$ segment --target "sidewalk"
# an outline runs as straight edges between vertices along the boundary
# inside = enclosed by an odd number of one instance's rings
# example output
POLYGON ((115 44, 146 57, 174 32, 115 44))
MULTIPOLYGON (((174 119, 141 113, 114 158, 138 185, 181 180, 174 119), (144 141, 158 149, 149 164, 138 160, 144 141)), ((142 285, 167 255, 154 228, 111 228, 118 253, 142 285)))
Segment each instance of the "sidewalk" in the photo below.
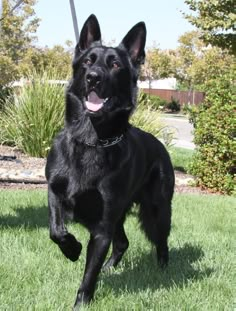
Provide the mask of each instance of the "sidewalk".
POLYGON ((192 135, 193 129, 193 125, 189 123, 188 119, 183 117, 179 117, 174 115, 171 117, 165 116, 161 116, 161 121, 172 130, 174 131, 174 137, 175 137, 173 141, 175 146, 178 147, 189 149, 194 149, 195 147, 194 143, 193 142, 193 133, 192 135))

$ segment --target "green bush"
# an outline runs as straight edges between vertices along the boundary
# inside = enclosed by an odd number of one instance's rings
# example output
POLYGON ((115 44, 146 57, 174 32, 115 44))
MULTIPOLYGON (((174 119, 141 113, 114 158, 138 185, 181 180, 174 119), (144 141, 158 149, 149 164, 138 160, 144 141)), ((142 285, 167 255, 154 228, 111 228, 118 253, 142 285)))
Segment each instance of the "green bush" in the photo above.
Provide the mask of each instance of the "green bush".
POLYGON ((193 162, 190 170, 197 178, 197 184, 202 187, 215 191, 228 194, 233 194, 235 185, 234 181, 235 171, 235 155, 236 147, 235 143, 236 133, 235 113, 236 105, 236 96, 234 78, 233 72, 230 72, 210 81, 206 87, 206 96, 203 104, 191 112, 191 119, 194 126, 194 141, 197 147, 193 162))
POLYGON ((166 100, 154 95, 145 93, 141 90, 138 97, 139 106, 147 108, 153 110, 167 110, 173 112, 179 112, 181 107, 180 106, 179 101, 173 98, 172 98, 170 102, 167 102, 166 100))
POLYGON ((179 101, 173 98, 172 98, 171 102, 167 103, 166 104, 164 107, 164 109, 169 110, 172 112, 179 112, 180 110, 180 105, 179 101))
POLYGON ((51 145, 52 140, 57 132, 63 127, 64 121, 64 86, 56 84, 49 83, 49 80, 57 80, 57 76, 54 72, 39 74, 35 73, 28 75, 27 79, 29 83, 25 84, 21 89, 16 91, 6 100, 4 110, 0 114, 0 127, 1 131, 0 138, 0 143, 16 146, 24 152, 32 156, 42 157, 46 156, 51 145))
POLYGON ((139 94, 138 99, 138 103, 139 107, 143 107, 154 110, 162 110, 164 106, 168 103, 163 99, 162 99, 158 96, 157 96, 150 94, 145 93, 142 91, 140 91, 139 94))
POLYGON ((186 105, 186 103, 182 105, 182 112, 183 114, 188 116, 190 118, 191 115, 193 110, 198 108, 196 107, 198 106, 188 103, 186 105))

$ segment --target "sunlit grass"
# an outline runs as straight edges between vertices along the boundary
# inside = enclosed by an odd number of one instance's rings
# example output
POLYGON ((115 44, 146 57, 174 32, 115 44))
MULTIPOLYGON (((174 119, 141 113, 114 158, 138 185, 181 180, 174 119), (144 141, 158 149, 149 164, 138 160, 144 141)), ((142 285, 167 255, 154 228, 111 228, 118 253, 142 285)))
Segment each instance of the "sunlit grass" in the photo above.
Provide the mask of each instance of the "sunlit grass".
MULTIPOLYGON (((233 246, 235 238, 235 214, 236 199, 224 196, 176 195, 173 204, 173 222, 170 240, 170 263, 167 270, 163 271, 157 267, 156 262, 155 251, 147 241, 144 235, 139 229, 139 225, 134 216, 130 214, 126 223, 126 231, 130 242, 130 246, 120 265, 108 273, 101 273, 95 300, 91 306, 83 309, 96 310, 198 310, 233 310, 234 306, 235 281, 235 271, 234 267, 235 257, 233 246)), ((47 204, 46 191, 0 191, 0 234, 1 238, 0 249, 1 258, 0 263, 0 310, 71 310, 82 275, 84 266, 86 245, 89 237, 87 231, 77 224, 70 224, 69 228, 83 244, 83 250, 78 262, 72 263, 65 258, 54 243, 50 241, 48 231, 47 204)))
POLYGON ((171 157, 172 163, 175 169, 180 171, 187 172, 189 171, 189 168, 192 161, 193 160, 194 150, 187 149, 183 148, 176 147, 172 147, 168 149, 171 157))

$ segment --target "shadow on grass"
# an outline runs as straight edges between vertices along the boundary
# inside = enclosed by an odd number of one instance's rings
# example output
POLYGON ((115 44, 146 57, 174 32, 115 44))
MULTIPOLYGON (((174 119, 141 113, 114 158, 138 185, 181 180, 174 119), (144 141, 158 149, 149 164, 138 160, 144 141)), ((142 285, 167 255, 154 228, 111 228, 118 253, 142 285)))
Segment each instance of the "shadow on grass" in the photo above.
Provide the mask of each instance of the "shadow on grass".
POLYGON ((24 227, 28 229, 31 229, 43 227, 48 227, 48 209, 46 205, 42 206, 34 207, 18 207, 15 211, 15 215, 8 215, 0 216, 0 227, 3 228, 7 228, 12 227, 10 228, 24 227))
POLYGON ((137 263, 133 268, 131 263, 127 263, 122 272, 118 273, 113 269, 113 270, 102 275, 105 286, 111 287, 118 296, 121 292, 125 290, 132 293, 136 293, 148 289, 152 291, 163 288, 167 289, 176 288, 174 287, 182 288, 190 281, 197 281, 208 277, 212 274, 213 270, 209 268, 199 268, 198 265, 193 265, 204 257, 204 253, 200 247, 189 244, 185 244, 182 248, 174 248, 170 250, 170 262, 168 268, 163 270, 158 267, 153 252, 148 254, 144 253, 137 260, 134 258, 137 263))

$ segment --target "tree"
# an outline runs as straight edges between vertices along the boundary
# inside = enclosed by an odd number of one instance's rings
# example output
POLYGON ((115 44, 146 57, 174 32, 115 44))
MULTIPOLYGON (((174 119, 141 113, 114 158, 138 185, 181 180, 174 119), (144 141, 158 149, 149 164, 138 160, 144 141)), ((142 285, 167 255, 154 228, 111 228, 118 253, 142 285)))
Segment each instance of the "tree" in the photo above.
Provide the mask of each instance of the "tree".
POLYGON ((236 36, 235 32, 236 28, 236 8, 234 0, 185 0, 185 2, 194 13, 193 15, 189 14, 184 14, 185 18, 192 24, 198 28, 201 32, 202 37, 205 42, 220 47, 224 49, 228 49, 231 53, 236 54, 236 36))
POLYGON ((53 68, 53 72, 57 72, 57 78, 64 80, 68 78, 71 74, 72 52, 68 49, 60 45, 56 45, 51 48, 42 48, 30 47, 25 54, 22 63, 19 65, 21 74, 24 75, 28 74, 29 70, 35 69, 38 72, 45 71, 49 70, 50 72, 53 68))
POLYGON ((163 51, 158 48, 154 48, 147 51, 146 60, 141 72, 141 79, 148 79, 151 83, 151 80, 156 79, 166 78, 170 76, 173 72, 172 51, 163 51))
POLYGON ((27 50, 35 39, 34 35, 36 31, 39 24, 39 19, 35 17, 35 13, 33 7, 37 0, 25 0, 17 9, 12 12, 11 9, 16 3, 16 1, 10 0, 2 0, 2 16, 0 32, 0 67, 1 75, 0 88, 2 88, 10 82, 18 78, 19 74, 19 66, 21 63, 27 50))
POLYGON ((194 31, 183 34, 179 39, 179 45, 176 50, 176 54, 175 65, 176 71, 175 75, 178 80, 181 84, 181 87, 188 90, 191 89, 204 91, 207 82, 216 77, 226 72, 229 68, 233 66, 234 62, 234 56, 230 55, 227 50, 223 50, 217 47, 213 47, 205 44, 205 43, 201 38, 200 31, 194 31))
POLYGON ((197 57, 198 51, 200 51, 202 47, 202 43, 199 39, 199 32, 195 31, 191 31, 193 32, 187 32, 181 36, 180 36, 178 41, 179 45, 177 49, 176 48, 175 69, 176 67, 175 75, 178 80, 183 85, 181 86, 187 89, 187 90, 195 88, 194 87, 194 80, 191 74, 191 69, 197 57))

